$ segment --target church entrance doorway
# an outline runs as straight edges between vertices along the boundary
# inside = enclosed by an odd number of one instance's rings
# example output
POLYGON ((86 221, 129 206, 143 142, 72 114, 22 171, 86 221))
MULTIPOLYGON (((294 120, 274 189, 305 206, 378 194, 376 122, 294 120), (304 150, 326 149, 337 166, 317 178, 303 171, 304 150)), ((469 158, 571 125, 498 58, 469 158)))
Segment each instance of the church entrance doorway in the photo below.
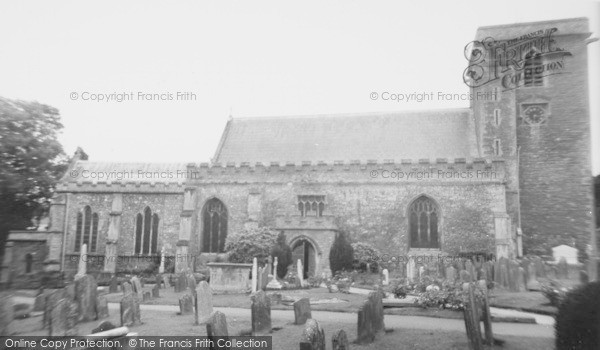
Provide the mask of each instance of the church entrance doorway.
POLYGON ((294 266, 297 262, 299 258, 302 262, 303 266, 303 274, 302 278, 306 279, 311 276, 315 276, 316 266, 316 251, 314 246, 309 240, 301 238, 297 240, 293 243, 291 247, 292 251, 292 257, 294 266))

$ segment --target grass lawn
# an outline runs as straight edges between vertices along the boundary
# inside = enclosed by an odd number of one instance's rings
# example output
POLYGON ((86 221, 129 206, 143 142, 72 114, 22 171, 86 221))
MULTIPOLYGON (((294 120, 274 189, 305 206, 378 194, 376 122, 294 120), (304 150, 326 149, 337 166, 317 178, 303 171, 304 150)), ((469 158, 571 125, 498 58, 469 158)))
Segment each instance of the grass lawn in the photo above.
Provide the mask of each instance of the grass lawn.
POLYGON ((501 308, 507 308, 542 314, 549 315, 555 315, 558 309, 550 304, 547 298, 540 292, 530 291, 532 292, 510 292, 503 290, 496 289, 490 293, 490 305, 501 308))

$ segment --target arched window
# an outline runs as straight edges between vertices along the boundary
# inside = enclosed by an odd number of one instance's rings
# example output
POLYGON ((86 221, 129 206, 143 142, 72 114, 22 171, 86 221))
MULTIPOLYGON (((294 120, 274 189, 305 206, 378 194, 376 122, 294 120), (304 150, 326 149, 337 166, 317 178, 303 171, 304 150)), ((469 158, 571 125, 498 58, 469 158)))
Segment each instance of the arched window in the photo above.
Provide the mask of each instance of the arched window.
POLYGON ((25 272, 27 273, 31 273, 32 271, 33 259, 33 255, 30 253, 29 253, 25 255, 25 265, 26 263, 25 272))
POLYGON ((531 86, 543 86, 543 71, 544 69, 543 64, 543 60, 541 54, 534 48, 525 56, 524 77, 524 86, 530 87, 531 86))
POLYGON ((151 208, 146 207, 143 212, 136 215, 135 226, 135 238, 134 253, 144 255, 156 254, 157 252, 158 230, 159 218, 157 214, 152 214, 151 208))
POLYGON ((411 248, 440 248, 439 235, 439 210, 434 202, 429 198, 425 196, 421 196, 412 203, 409 210, 409 218, 410 244, 411 248))
POLYGON ((208 201, 205 205, 202 214, 203 227, 202 234, 202 252, 213 253, 224 252, 224 248, 227 234, 227 227, 228 219, 227 210, 224 205, 220 200, 213 198, 208 201))
POLYGON ((77 214, 77 219, 74 251, 79 252, 83 244, 87 244, 87 252, 96 252, 97 250, 98 227, 99 223, 99 217, 97 213, 93 213, 90 206, 85 206, 84 209, 77 214))

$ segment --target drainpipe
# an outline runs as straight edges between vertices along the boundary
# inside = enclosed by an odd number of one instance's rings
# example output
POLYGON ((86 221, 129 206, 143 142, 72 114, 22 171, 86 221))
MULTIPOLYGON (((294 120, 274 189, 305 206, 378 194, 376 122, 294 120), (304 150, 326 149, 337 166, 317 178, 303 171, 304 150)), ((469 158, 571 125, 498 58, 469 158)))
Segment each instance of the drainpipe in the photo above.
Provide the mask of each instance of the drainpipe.
POLYGON ((517 231, 517 257, 519 258, 523 257, 522 229, 521 228, 521 218, 520 185, 520 174, 519 176, 520 168, 520 150, 521 146, 518 146, 517 151, 517 164, 518 168, 517 173, 517 226, 518 224, 517 231))
POLYGON ((66 239, 68 224, 69 201, 69 195, 70 194, 66 193, 65 206, 65 210, 63 223, 64 227, 63 226, 62 245, 61 261, 60 268, 60 272, 64 272, 65 263, 66 245, 66 239))

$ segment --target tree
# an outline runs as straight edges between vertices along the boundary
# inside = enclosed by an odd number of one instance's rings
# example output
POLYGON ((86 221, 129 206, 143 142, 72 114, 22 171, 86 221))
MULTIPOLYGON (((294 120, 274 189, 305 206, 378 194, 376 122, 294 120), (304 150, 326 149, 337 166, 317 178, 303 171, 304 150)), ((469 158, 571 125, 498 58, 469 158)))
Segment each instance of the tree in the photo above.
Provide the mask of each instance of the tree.
POLYGON ((265 227, 261 227, 259 228, 248 228, 238 235, 231 237, 226 244, 225 249, 229 255, 228 261, 236 263, 252 263, 255 256, 258 261, 263 261, 268 258, 272 248, 276 241, 277 235, 275 232, 265 227))
POLYGON ((338 272, 342 271, 351 270, 353 265, 353 249, 344 232, 338 232, 331 247, 329 259, 330 259, 330 269, 334 275, 338 272))
POLYGON ((292 251, 290 247, 286 242, 286 237, 284 231, 281 231, 277 237, 276 242, 271 251, 271 255, 274 259, 276 256, 278 260, 277 275, 280 278, 284 278, 287 273, 288 266, 292 264, 292 251))
POLYGON ((62 126, 58 109, 36 102, 32 102, 12 100, 0 97, 0 255, 3 255, 4 244, 10 230, 19 229, 36 228, 32 222, 37 220, 47 213, 55 184, 66 169, 67 159, 57 138, 62 126))

